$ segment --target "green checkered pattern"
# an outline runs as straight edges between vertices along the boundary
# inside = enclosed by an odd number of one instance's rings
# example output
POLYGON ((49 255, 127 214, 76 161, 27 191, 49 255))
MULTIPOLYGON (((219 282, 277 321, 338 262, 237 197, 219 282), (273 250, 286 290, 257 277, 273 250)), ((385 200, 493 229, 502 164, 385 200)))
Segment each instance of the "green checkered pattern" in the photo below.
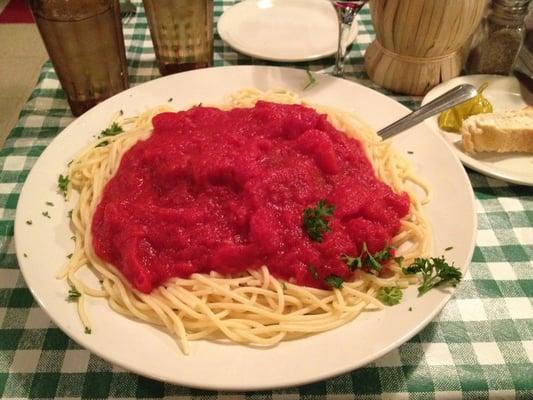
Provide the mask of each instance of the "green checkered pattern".
MULTIPOLYGON (((115 367, 82 349, 54 326, 34 301, 21 276, 14 252, 13 223, 19 193, 31 167, 52 139, 73 119, 51 63, 47 62, 43 67, 37 85, 0 153, 0 394, 7 398, 158 398, 165 397, 215 399, 219 398, 274 399, 278 398, 393 399, 505 399, 510 398, 533 399, 533 189, 500 182, 469 171, 469 176, 475 190, 479 222, 477 245, 469 271, 452 299, 440 315, 412 340, 368 366, 332 379, 295 388, 255 393, 218 393, 185 388, 150 380, 115 367)), ((158 76, 153 49, 143 12, 140 7, 137 16, 124 24, 131 84, 136 85, 158 76)), ((374 37, 368 9, 363 9, 359 17, 360 31, 357 43, 352 46, 346 68, 347 78, 373 86, 364 72, 363 52, 374 37)), ((215 65, 268 64, 236 53, 215 34, 215 65)), ((299 68, 330 71, 334 61, 332 57, 312 62, 295 64, 299 68)), ((216 0, 215 19, 235 1, 216 0)), ((410 107, 417 105, 419 99, 391 96, 410 107)))

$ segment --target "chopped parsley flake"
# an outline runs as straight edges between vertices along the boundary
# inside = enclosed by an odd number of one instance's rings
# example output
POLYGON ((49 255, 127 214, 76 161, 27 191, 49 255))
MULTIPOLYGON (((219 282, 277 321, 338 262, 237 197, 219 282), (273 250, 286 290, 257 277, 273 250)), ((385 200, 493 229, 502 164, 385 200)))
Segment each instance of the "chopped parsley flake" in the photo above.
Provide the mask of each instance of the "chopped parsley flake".
POLYGON ((173 97, 170 97, 168 100, 168 102, 172 102, 173 101, 173 97))
POLYGON ((401 289, 397 287, 384 287, 379 290, 377 297, 380 301, 384 304, 391 306, 400 303, 401 299, 402 299, 403 293, 401 289))
POLYGON ((287 286, 286 286, 285 282, 282 281, 280 282, 282 287, 283 291, 286 291, 287 290, 287 286))
POLYGON ((92 332, 90 328, 86 327, 85 326, 84 333, 87 334, 91 334, 92 332))
POLYGON ((395 250, 395 246, 386 246, 385 248, 378 252, 373 255, 374 259, 379 262, 384 262, 389 260, 392 256, 391 250, 395 250))
POLYGON ((65 198, 67 193, 69 182, 69 178, 67 174, 67 176, 59 175, 58 180, 58 188, 61 194, 62 193, 65 198))
POLYGON ((409 307, 408 311, 412 311, 412 307, 409 307))
POLYGON ((28 225, 32 225, 32 220, 26 220, 26 224, 28 225))
POLYGON ((333 213, 335 208, 333 204, 328 204, 326 200, 322 198, 314 208, 305 208, 303 216, 303 228, 309 238, 313 241, 318 242, 322 242, 323 236, 326 232, 330 231, 330 227, 328 225, 328 219, 333 213))
POLYGON ((403 255, 398 257, 394 257, 394 259, 395 263, 399 266, 397 267, 402 267, 402 263, 404 259, 403 255))
POLYGON ((349 270, 353 272, 357 269, 362 267, 362 264, 361 257, 353 257, 346 255, 342 255, 341 258, 347 265, 349 270))
POLYGON ((23 253, 24 258, 27 258, 28 257, 26 253, 23 253))
POLYGON ((48 212, 49 211, 46 211, 42 212, 42 215, 45 217, 50 219, 51 217, 48 212))
POLYGON ((382 263, 388 261, 392 256, 392 252, 395 248, 392 246, 387 246, 383 249, 372 255, 368 250, 366 243, 364 243, 359 257, 354 257, 346 255, 341 256, 342 260, 346 263, 350 271, 354 271, 359 268, 368 267, 375 271, 379 272, 382 268, 382 263))
POLYGON ((449 246, 451 247, 448 247, 443 250, 448 251, 449 251, 453 249, 453 246, 449 246))
POLYGON ((47 201, 45 204, 48 206, 54 207, 53 206, 55 205, 51 202, 47 201))
POLYGON ((307 264, 307 269, 313 278, 313 279, 317 280, 318 278, 318 274, 315 267, 314 266, 309 264, 308 266, 307 264))
POLYGON ((325 279, 325 283, 329 286, 333 288, 341 289, 343 285, 344 281, 343 278, 332 274, 325 279))
POLYGON ((68 295, 67 300, 70 302, 77 301, 77 300, 81 295, 81 294, 76 288, 72 287, 68 292, 68 295))
POLYGON ((107 140, 105 140, 99 143, 95 146, 96 148, 100 147, 104 147, 108 145, 109 143, 109 141, 107 140))
POLYGON ((70 259, 71 259, 73 255, 71 252, 68 256, 67 254, 67 258, 70 259))
POLYGON ((383 257, 382 252, 386 250, 387 248, 378 253, 374 256, 369 252, 366 243, 363 243, 363 248, 361 254, 366 256, 364 259, 364 265, 365 265, 371 268, 372 270, 379 271, 383 268, 379 261, 383 259, 383 257))
POLYGON ((104 137, 115 136, 118 134, 123 132, 123 128, 116 122, 113 122, 110 127, 100 132, 100 137, 104 137))
POLYGON ((72 219, 72 215, 73 211, 72 209, 68 211, 68 214, 67 214, 70 219, 72 219))

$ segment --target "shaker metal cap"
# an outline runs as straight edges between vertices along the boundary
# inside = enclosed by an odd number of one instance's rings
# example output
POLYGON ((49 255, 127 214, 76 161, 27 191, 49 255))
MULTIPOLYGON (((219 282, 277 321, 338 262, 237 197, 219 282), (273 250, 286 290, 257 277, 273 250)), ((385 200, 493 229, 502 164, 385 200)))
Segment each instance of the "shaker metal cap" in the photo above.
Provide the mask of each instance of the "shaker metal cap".
POLYGON ((518 11, 527 10, 530 2, 532 0, 493 0, 494 6, 499 6, 507 8, 512 10, 513 11, 518 11))

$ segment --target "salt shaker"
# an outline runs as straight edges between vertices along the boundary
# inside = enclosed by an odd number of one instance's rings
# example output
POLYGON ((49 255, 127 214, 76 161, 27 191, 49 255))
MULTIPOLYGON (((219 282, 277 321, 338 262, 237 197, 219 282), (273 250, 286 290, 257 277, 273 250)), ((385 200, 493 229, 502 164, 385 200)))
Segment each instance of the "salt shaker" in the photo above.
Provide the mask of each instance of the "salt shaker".
POLYGON ((519 52, 524 41, 525 33, 525 29, 524 20, 528 13, 528 7, 530 0, 493 0, 492 8, 481 28, 481 33, 479 41, 470 52, 465 68, 468 74, 495 74, 508 75, 512 73, 519 52))

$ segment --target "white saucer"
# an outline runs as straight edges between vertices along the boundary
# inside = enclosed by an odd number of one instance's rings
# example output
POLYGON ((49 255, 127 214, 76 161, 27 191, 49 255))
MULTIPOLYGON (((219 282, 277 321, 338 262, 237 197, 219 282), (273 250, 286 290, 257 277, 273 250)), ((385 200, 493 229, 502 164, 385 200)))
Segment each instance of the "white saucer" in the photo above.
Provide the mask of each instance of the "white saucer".
MULTIPOLYGON (((331 3, 327 0, 245 0, 233 6, 225 11, 220 18, 218 24, 218 31, 223 40, 236 50, 250 56, 267 60, 285 62, 294 62, 314 60, 335 54, 337 50, 338 30, 338 25, 336 13, 331 3)), ((358 28, 357 22, 354 21, 347 45, 353 42, 357 36, 358 28)))
MULTIPOLYGON (((454 153, 459 157, 463 164, 485 175, 513 183, 533 186, 533 155, 524 153, 501 153, 489 152, 472 155, 465 152, 462 146, 461 135, 443 131, 438 126, 437 120, 438 116, 426 120, 428 124, 434 129, 442 134, 454 153)), ((521 87, 517 79, 513 77, 494 75, 470 75, 455 78, 445 82, 432 89, 423 99, 422 104, 425 104, 453 87, 463 83, 468 83, 478 87, 486 81, 488 86, 483 93, 493 106, 494 112, 500 112, 520 109, 531 103, 531 94, 521 87)))

